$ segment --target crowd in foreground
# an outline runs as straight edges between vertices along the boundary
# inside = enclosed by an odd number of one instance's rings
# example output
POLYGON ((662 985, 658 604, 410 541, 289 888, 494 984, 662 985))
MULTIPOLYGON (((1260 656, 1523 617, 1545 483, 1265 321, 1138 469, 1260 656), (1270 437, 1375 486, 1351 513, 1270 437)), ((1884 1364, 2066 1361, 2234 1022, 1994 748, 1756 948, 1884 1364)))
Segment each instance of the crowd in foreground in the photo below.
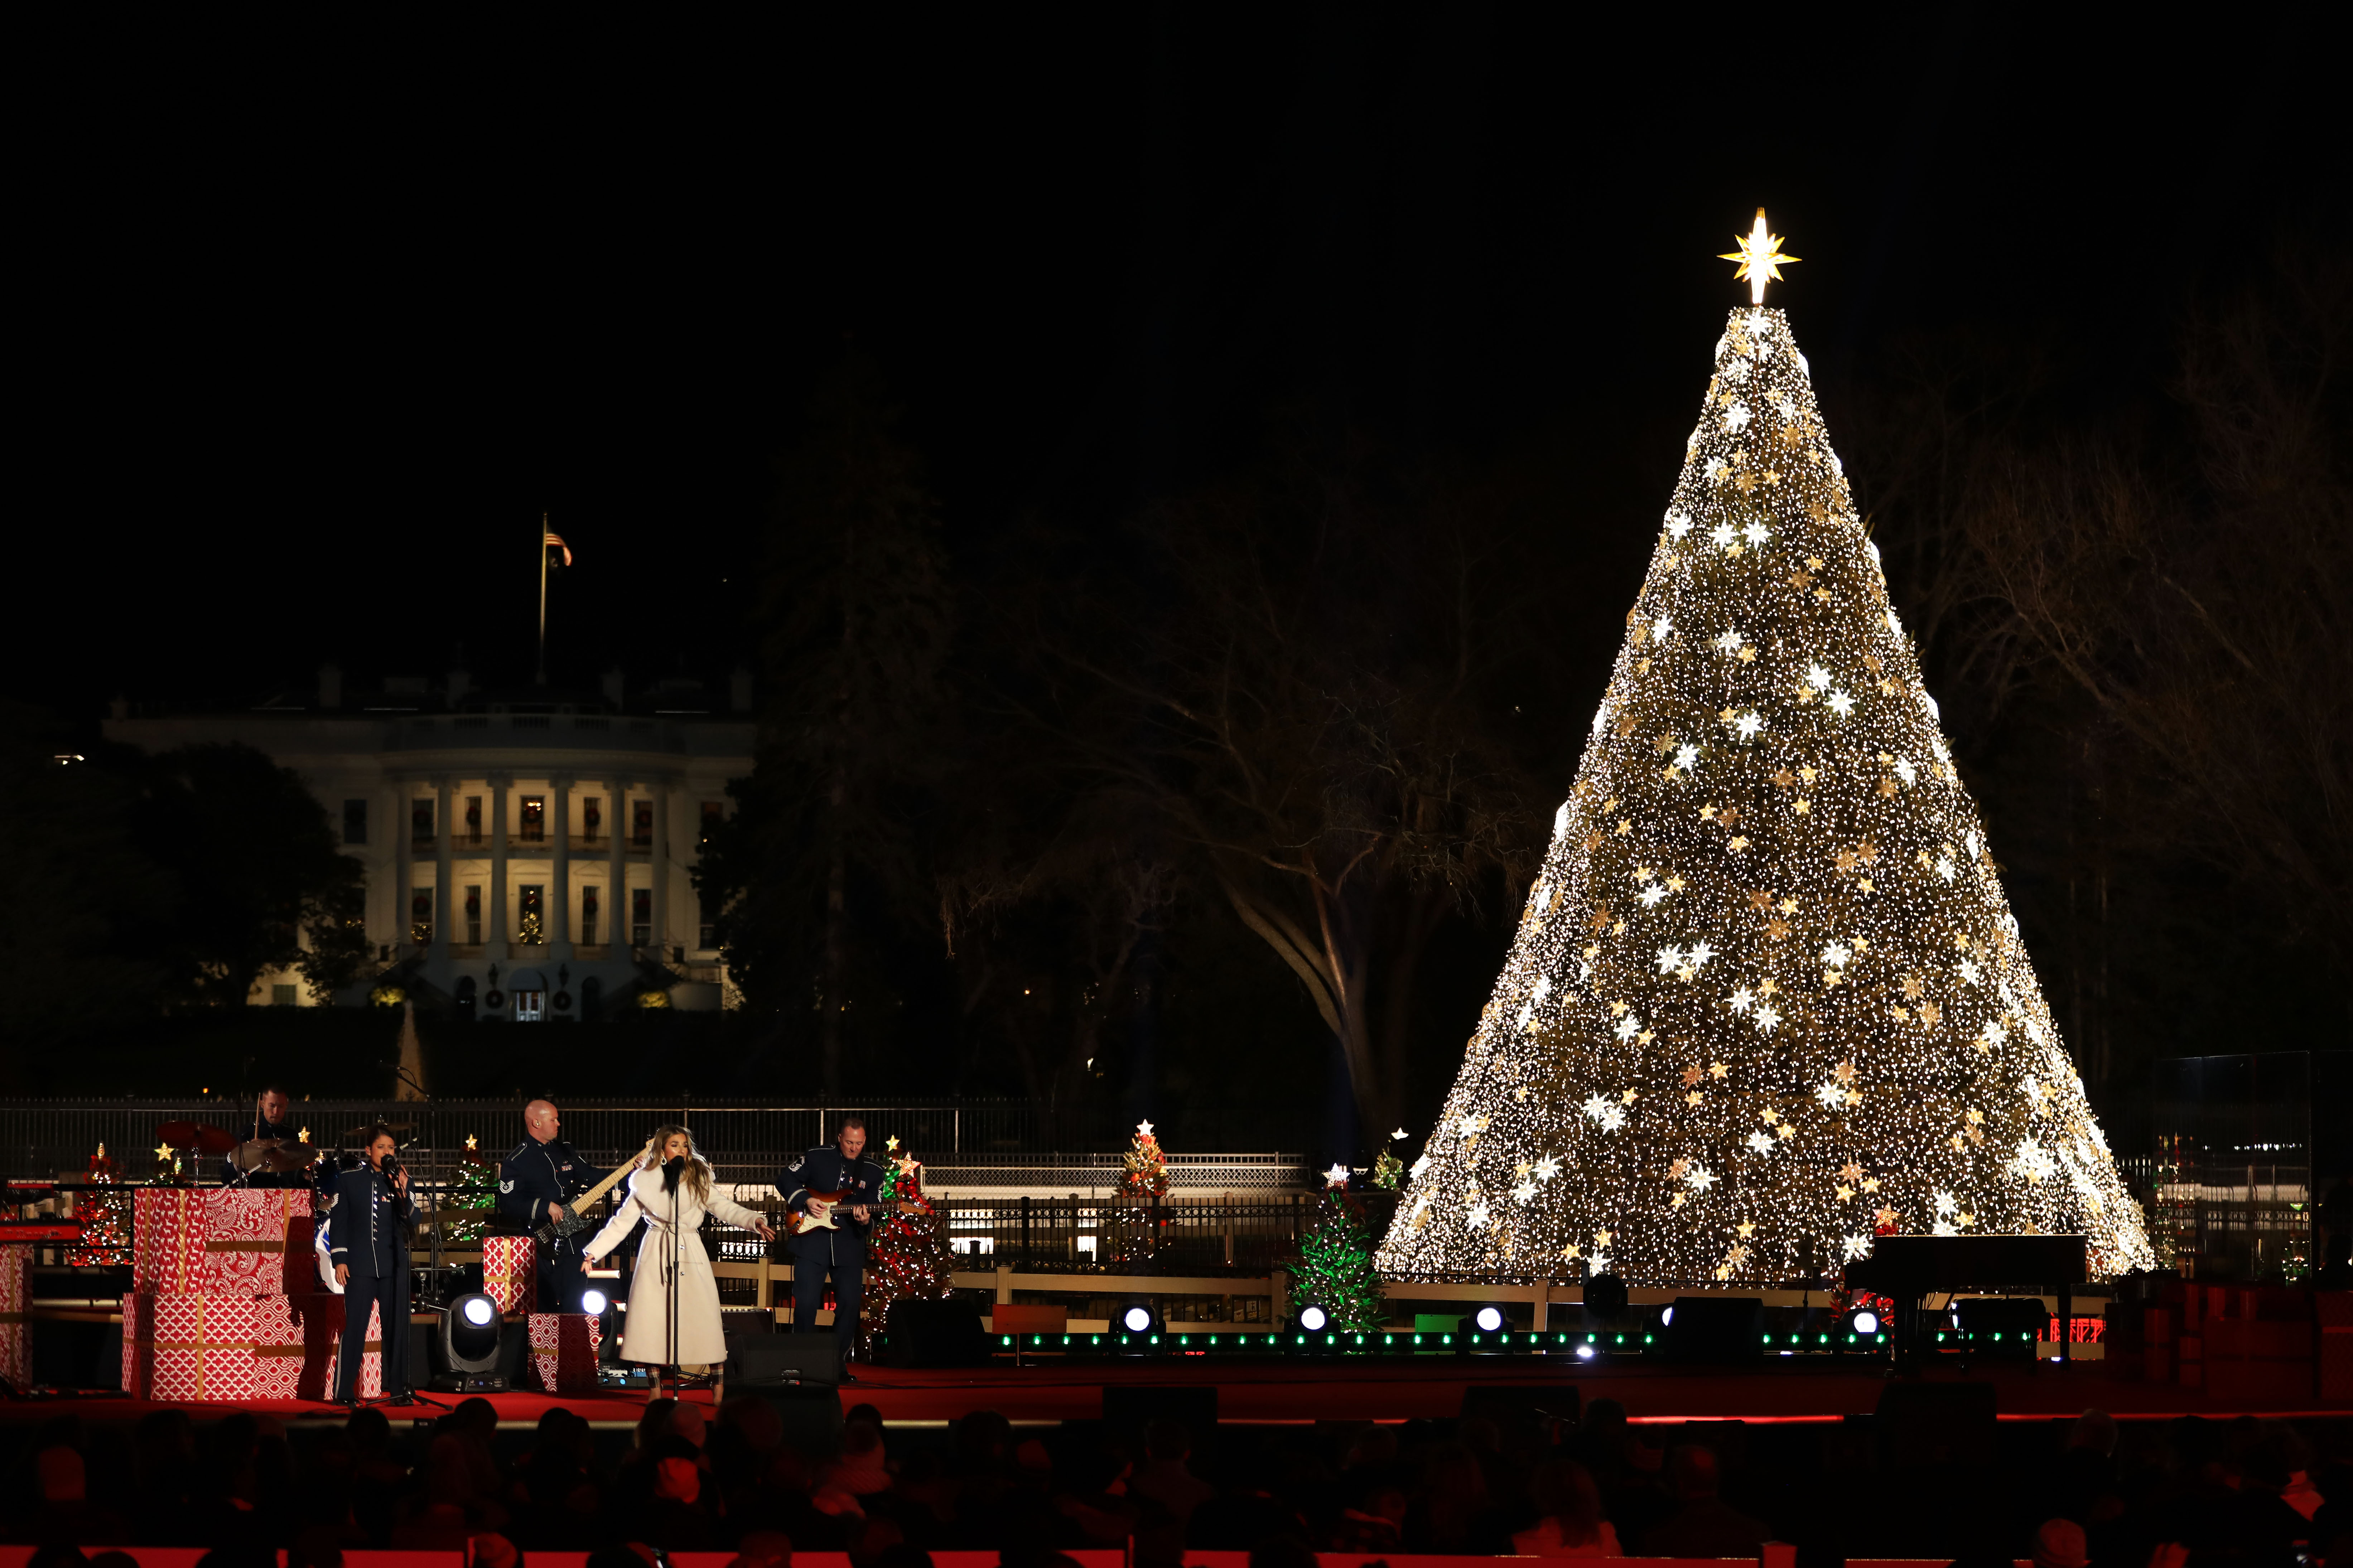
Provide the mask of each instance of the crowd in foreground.
POLYGON ((1133 1442, 1092 1422, 1023 1432, 987 1410, 966 1415, 947 1432, 890 1432, 871 1405, 850 1410, 837 1433, 789 1432, 776 1405, 740 1396, 717 1409, 656 1399, 623 1449, 559 1407, 529 1430, 501 1431, 491 1403, 470 1398, 428 1426, 396 1427, 375 1408, 321 1430, 240 1414, 199 1429, 181 1411, 154 1411, 131 1428, 86 1429, 69 1415, 49 1422, 20 1452, 0 1535, 42 1546, 33 1568, 99 1563, 109 1546, 211 1547, 216 1568, 267 1563, 286 1548, 290 1568, 334 1568, 345 1549, 468 1550, 480 1568, 521 1568, 533 1550, 590 1551, 593 1568, 644 1568, 653 1551, 733 1551, 744 1568, 787 1563, 793 1551, 847 1551, 857 1568, 927 1568, 933 1550, 993 1548, 1011 1568, 1132 1541, 1137 1563, 1176 1565, 1187 1549, 1247 1550, 1270 1568, 1307 1563, 1309 1552, 1752 1557, 1767 1539, 1798 1542, 1801 1558, 1903 1554, 1996 1563, 2027 1557, 2045 1568, 2353 1563, 2353 1421, 2118 1423, 2094 1411, 2073 1422, 2004 1426, 1994 1452, 1904 1458, 1870 1422, 1747 1428, 1736 1422, 1637 1426, 1614 1400, 1593 1401, 1580 1420, 1215 1428, 1200 1447, 1182 1426, 1156 1422, 1133 1442))

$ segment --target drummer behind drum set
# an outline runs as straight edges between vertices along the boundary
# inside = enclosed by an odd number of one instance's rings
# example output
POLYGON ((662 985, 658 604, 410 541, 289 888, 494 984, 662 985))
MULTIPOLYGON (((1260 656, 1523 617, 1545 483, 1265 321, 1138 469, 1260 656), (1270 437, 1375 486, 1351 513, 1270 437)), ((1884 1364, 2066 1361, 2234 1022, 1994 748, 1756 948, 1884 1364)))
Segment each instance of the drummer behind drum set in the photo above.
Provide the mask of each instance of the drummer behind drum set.
POLYGON ((249 1137, 222 1156, 222 1179, 227 1184, 257 1187, 287 1187, 311 1184, 310 1167, 320 1152, 301 1139, 301 1130, 287 1120, 290 1100, 282 1087, 273 1083, 261 1089, 249 1137))

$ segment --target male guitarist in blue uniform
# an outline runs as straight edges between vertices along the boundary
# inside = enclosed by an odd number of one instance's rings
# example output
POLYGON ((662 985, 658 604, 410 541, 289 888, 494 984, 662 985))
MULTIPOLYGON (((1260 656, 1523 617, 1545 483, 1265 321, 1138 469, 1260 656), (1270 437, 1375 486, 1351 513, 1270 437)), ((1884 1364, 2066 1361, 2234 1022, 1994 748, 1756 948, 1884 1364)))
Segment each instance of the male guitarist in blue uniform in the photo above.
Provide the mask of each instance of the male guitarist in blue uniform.
POLYGON ((858 1332, 867 1235, 872 1217, 872 1203, 886 1175, 879 1163, 860 1158, 868 1138, 862 1119, 847 1117, 834 1143, 812 1149, 795 1161, 779 1182, 787 1214, 817 1216, 831 1213, 833 1226, 803 1225, 784 1242, 793 1267, 794 1331, 815 1331, 827 1273, 833 1275, 836 1300, 834 1327, 841 1381, 857 1382, 846 1364, 858 1332))
MULTIPOLYGON (((528 1136, 501 1162, 497 1213, 522 1234, 571 1218, 570 1200, 600 1175, 560 1137, 560 1115, 553 1102, 543 1099, 531 1101, 523 1111, 528 1136)), ((574 1231, 536 1246, 537 1299, 535 1310, 542 1312, 577 1312, 586 1282, 580 1247, 595 1233, 577 1226, 574 1231)))

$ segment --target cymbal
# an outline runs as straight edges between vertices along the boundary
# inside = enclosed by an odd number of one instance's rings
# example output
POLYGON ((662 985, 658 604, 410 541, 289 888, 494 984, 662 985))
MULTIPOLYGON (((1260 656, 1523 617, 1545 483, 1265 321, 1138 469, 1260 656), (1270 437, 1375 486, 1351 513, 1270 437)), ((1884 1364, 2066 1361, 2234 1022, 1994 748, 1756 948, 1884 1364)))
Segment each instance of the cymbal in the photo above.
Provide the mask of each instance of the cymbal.
MULTIPOLYGON (((372 1122, 348 1129, 337 1135, 342 1138, 358 1138, 366 1136, 375 1124, 372 1122)), ((387 1121, 381 1124, 395 1133, 403 1133, 414 1131, 414 1121, 387 1121)))
POLYGON ((281 1174, 305 1169, 316 1157, 317 1150, 311 1145, 283 1139, 255 1139, 240 1143, 230 1156, 237 1170, 248 1173, 265 1170, 281 1174))
POLYGON ((233 1133, 210 1124, 182 1121, 164 1123, 158 1129, 161 1140, 175 1148, 193 1149, 206 1155, 228 1153, 237 1147, 237 1141, 233 1133))

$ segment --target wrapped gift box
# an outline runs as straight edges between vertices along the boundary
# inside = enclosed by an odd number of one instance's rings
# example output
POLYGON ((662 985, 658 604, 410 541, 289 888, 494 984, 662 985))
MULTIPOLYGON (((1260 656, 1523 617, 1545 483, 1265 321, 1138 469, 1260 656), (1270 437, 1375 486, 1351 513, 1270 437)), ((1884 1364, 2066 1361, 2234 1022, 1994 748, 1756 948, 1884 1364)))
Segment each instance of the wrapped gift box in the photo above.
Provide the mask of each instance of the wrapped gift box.
MULTIPOLYGON (((256 1395, 265 1399, 325 1399, 332 1394, 331 1367, 343 1321, 342 1298, 323 1291, 311 1296, 256 1297, 256 1395)), ((380 1355, 377 1380, 380 1384, 380 1355)))
POLYGON ((255 1391, 256 1300, 248 1295, 189 1292, 136 1292, 123 1298, 123 1389, 135 1397, 170 1400, 216 1401, 252 1398, 255 1391))
POLYGON ((202 1249, 196 1288, 210 1293, 238 1292, 258 1296, 311 1292, 318 1279, 311 1258, 311 1192, 301 1188, 250 1189, 223 1188, 204 1193, 202 1249))
POLYGON ((488 1236, 483 1242, 483 1290, 500 1304, 503 1314, 531 1313, 536 1304, 535 1239, 530 1236, 488 1236))
POLYGON ((601 1343, 601 1319, 585 1314, 533 1313, 527 1317, 529 1343, 541 1388, 545 1392, 566 1394, 591 1392, 596 1388, 597 1357, 601 1343))
POLYGON ((0 1246, 0 1376, 21 1389, 30 1384, 30 1260, 34 1248, 26 1245, 0 1246))
POLYGON ((144 1187, 132 1194, 132 1291, 184 1293, 195 1289, 203 1271, 204 1244, 203 1193, 194 1188, 144 1187))

